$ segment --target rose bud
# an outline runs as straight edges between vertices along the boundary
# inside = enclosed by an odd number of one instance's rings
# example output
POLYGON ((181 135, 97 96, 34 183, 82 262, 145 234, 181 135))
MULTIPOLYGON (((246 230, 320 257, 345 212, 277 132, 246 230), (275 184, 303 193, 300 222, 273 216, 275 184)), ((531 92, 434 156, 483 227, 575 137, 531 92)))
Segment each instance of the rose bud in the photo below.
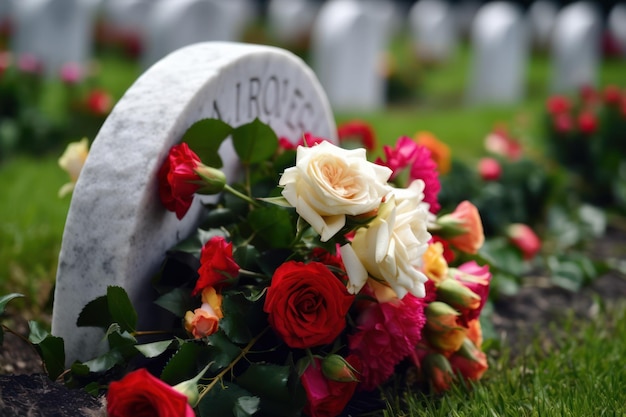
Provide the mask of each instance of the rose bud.
POLYGON ((202 180, 200 187, 196 192, 197 193, 207 195, 216 194, 222 191, 226 183, 226 176, 221 170, 207 166, 201 163, 198 163, 197 167, 194 169, 195 173, 199 175, 202 180))
POLYGON ((218 331, 219 317, 208 303, 203 303, 201 307, 194 310, 193 312, 187 311, 184 318, 184 327, 194 338, 199 339, 213 334, 218 331))
POLYGON ((323 359, 321 367, 323 375, 328 379, 339 382, 358 382, 358 378, 356 376, 357 371, 341 356, 336 354, 330 354, 323 359))
POLYGON ((481 297, 471 290, 461 282, 455 279, 445 279, 437 285, 437 295, 438 299, 450 305, 455 308, 461 309, 475 309, 479 307, 481 303, 481 297))
POLYGON ((502 169, 500 164, 497 160, 493 158, 485 157, 486 158, 481 158, 478 164, 478 170, 479 174, 484 181, 497 181, 500 177, 502 173, 502 169))
POLYGON ((437 353, 431 353, 425 356, 422 362, 422 366, 432 385, 436 392, 439 393, 446 391, 450 388, 454 378, 453 372, 449 362, 444 355, 437 353))
POLYGON ((487 359, 485 353, 478 349, 469 339, 465 339, 460 349, 453 355, 449 358, 449 362, 452 368, 455 372, 459 372, 466 380, 479 380, 488 368, 487 359))
POLYGON ((175 390, 186 396, 190 406, 194 407, 198 404, 200 397, 199 395, 198 382, 209 368, 211 364, 209 364, 202 370, 193 378, 182 382, 172 387, 175 390))
POLYGON ((467 329, 459 325, 458 320, 461 314, 445 302, 435 301, 428 305, 425 311, 427 319, 425 327, 425 336, 430 345, 444 352, 453 352, 459 349, 466 336, 467 329))
POLYGON ((541 247, 541 241, 532 229, 527 225, 519 223, 508 225, 506 232, 509 239, 512 244, 521 250, 524 259, 527 260, 531 259, 537 254, 541 247))

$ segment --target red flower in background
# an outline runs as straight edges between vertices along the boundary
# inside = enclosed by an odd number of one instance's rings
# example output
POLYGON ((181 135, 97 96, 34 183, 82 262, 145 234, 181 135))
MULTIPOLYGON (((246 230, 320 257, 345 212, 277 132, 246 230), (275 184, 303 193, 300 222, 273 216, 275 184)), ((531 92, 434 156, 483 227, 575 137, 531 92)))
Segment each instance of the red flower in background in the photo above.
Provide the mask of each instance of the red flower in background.
POLYGON ((520 143, 509 135, 507 131, 504 127, 498 127, 485 138, 485 148, 490 152, 497 155, 500 155, 512 161, 518 160, 522 155, 522 148, 520 143))
POLYGON ((164 163, 157 174, 159 186, 159 196, 161 201, 167 210, 175 212, 178 219, 182 219, 189 209, 192 203, 194 194, 200 187, 199 183, 202 179, 195 171, 201 159, 190 149, 186 143, 182 143, 172 147, 164 163))
POLYGON ((484 157, 479 160, 478 165, 478 172, 481 178, 485 181, 497 181, 501 177, 502 171, 502 167, 497 159, 488 157, 484 157))
POLYGON ((604 102, 608 105, 618 105, 622 99, 622 93, 619 87, 615 85, 609 85, 604 88, 603 95, 604 102))
POLYGON ((568 113, 560 113, 554 115, 552 121, 554 127, 557 132, 562 134, 567 133, 572 131, 574 122, 570 114, 568 113))
POLYGON ((207 287, 214 287, 218 289, 224 285, 226 280, 236 277, 239 272, 239 266, 235 261, 233 257, 232 243, 226 241, 224 237, 220 236, 215 236, 205 243, 201 251, 200 267, 198 271, 199 276, 192 294, 194 296, 198 294, 207 287))
POLYGON ((107 395, 107 416, 112 417, 150 416, 159 417, 194 417, 195 413, 188 403, 188 397, 151 374, 146 369, 142 368, 128 374, 120 380, 110 383, 107 395))
MULTIPOLYGON (((301 381, 307 396, 307 403, 303 411, 305 415, 312 417, 334 417, 340 414, 352 397, 359 382, 342 382, 331 380, 325 377, 322 371, 322 362, 320 358, 315 358, 313 363, 308 366, 301 377, 301 381)), ((350 355, 345 359, 349 364, 358 371, 360 368, 360 360, 354 355, 350 355)))
POLYGON ((95 89, 90 91, 86 99, 87 110, 93 114, 99 116, 104 116, 110 113, 113 105, 113 100, 110 94, 106 91, 102 89, 95 89))
POLYGON ((571 102, 566 96, 555 95, 548 98, 546 105, 548 112, 553 115, 570 112, 571 107, 571 102))
POLYGON ((345 286, 324 264, 313 262, 306 264, 300 262, 290 261, 283 264, 276 269, 266 295, 264 310, 269 315, 268 320, 274 330, 289 347, 303 349, 330 343, 343 331, 346 325, 346 316, 355 296, 349 295, 345 286))
POLYGON ((519 249, 521 250, 524 259, 528 260, 533 258, 538 253, 541 248, 541 242, 539 238, 531 228, 527 225, 519 223, 508 225, 507 231, 507 235, 511 243, 519 249))
POLYGON ((368 150, 372 150, 375 149, 376 145, 375 135, 373 130, 369 124, 359 120, 354 120, 341 124, 338 128, 338 136, 340 144, 343 144, 347 142, 355 142, 363 146, 368 150))
POLYGON ((584 110, 579 113, 577 120, 579 130, 584 133, 589 135, 595 133, 597 126, 597 119, 594 113, 588 110, 584 110))

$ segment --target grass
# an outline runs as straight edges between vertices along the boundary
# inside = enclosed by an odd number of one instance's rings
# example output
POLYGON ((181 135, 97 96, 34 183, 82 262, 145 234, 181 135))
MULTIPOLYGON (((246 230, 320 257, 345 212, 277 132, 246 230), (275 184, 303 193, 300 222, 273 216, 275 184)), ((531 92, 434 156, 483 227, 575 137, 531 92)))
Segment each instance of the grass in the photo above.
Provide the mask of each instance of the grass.
POLYGON ((490 354, 490 368, 480 382, 469 389, 459 386, 444 395, 434 398, 420 392, 408 392, 400 396, 391 396, 388 408, 384 414, 387 417, 464 417, 505 416, 552 417, 575 416, 622 416, 626 414, 626 372, 623 362, 623 348, 626 341, 626 303, 622 303, 604 310, 590 322, 582 323, 572 317, 560 324, 551 324, 551 334, 556 335, 551 349, 547 350, 542 346, 541 339, 536 339, 529 344, 522 355, 513 359, 504 351, 498 355, 490 354))

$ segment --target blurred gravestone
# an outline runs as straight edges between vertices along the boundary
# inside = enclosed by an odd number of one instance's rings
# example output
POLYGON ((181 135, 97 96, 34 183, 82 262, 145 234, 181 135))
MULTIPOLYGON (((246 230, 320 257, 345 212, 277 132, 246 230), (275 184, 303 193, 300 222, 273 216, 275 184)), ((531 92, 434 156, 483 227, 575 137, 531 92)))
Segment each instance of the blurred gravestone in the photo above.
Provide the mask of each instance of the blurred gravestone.
POLYGON ((558 11, 558 7, 556 3, 548 0, 535 0, 528 9, 528 20, 531 39, 534 47, 541 50, 545 50, 549 46, 554 24, 558 11))
POLYGON ((319 6, 314 0, 270 0, 267 11, 269 31, 272 37, 282 45, 298 45, 304 43, 308 40, 312 26, 319 10, 319 6))
POLYGON ((618 45, 622 56, 626 56, 626 4, 622 3, 615 4, 608 15, 608 28, 610 33, 618 45))
POLYGON ((382 72, 383 59, 387 47, 389 30, 388 22, 381 18, 373 16, 363 3, 356 0, 330 0, 322 6, 313 28, 311 41, 312 55, 311 59, 314 70, 327 93, 333 109, 341 111, 366 110, 381 109, 385 103, 386 82, 382 72))
POLYGON ((456 28, 457 33, 461 36, 465 37, 469 35, 476 14, 482 3, 477 0, 461 0, 454 3, 453 11, 456 28))
POLYGON ((148 21, 147 16, 149 16, 153 7, 157 3, 153 0, 105 0, 102 10, 102 17, 105 35, 109 38, 110 41, 124 43, 127 47, 132 48, 134 53, 138 54, 142 47, 145 39, 148 21))
POLYGON ((13 17, 14 33, 12 39, 12 48, 16 55, 21 56, 28 54, 36 58, 43 66, 45 73, 51 76, 58 74, 63 65, 71 63, 85 67, 91 59, 96 11, 98 0, 20 0, 13 3, 13 17))
POLYGON ((409 14, 410 28, 412 38, 412 42, 419 59, 429 62, 440 62, 447 61, 455 53, 457 45, 457 36, 453 12, 447 0, 420 0, 411 7, 409 14))
POLYGON ((528 48, 527 29, 521 13, 516 5, 506 2, 495 2, 485 4, 478 12, 474 21, 471 34, 472 61, 468 94, 469 102, 475 104, 512 104, 517 103, 523 99, 526 68, 528 57, 528 48))
POLYGON ((245 10, 243 1, 201 0, 163 0, 156 3, 148 16, 148 26, 146 30, 145 46, 142 61, 143 66, 147 67, 171 52, 184 46, 204 41, 236 41, 240 40, 246 20, 242 16, 245 10))
MULTIPOLYGON (((336 129, 327 99, 312 71, 296 56, 284 50, 266 46, 221 42, 208 42, 189 46, 176 51, 162 59, 140 76, 115 106, 95 139, 74 191, 65 227, 59 260, 51 332, 64 338, 66 345, 66 362, 89 359, 103 351, 101 329, 76 327, 78 315, 87 302, 105 294, 107 286, 117 285, 125 288, 139 314, 139 327, 153 330, 166 316, 152 303, 153 291, 150 282, 169 248, 186 237, 197 227, 202 204, 196 199, 185 217, 180 222, 174 214, 165 210, 158 198, 157 172, 172 145, 177 144, 188 127, 202 118, 219 118, 236 127, 257 117, 271 125, 278 135, 297 141, 305 131, 336 141, 336 129)), ((240 172, 232 145, 228 140, 220 149, 226 176, 230 180, 240 172)))
POLYGON ((565 6, 559 13, 556 20, 551 45, 551 91, 556 92, 568 92, 584 86, 595 86, 597 81, 597 73, 599 64, 602 30, 601 20, 598 12, 593 4, 586 2, 577 2, 565 6))

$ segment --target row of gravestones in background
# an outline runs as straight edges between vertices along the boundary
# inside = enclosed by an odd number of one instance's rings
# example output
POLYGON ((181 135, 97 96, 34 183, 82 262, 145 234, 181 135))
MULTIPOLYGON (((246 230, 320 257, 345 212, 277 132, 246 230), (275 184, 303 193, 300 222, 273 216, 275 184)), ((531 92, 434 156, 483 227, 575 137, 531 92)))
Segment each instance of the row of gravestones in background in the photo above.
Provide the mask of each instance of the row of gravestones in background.
MULTIPOLYGON (((380 58, 387 48, 394 29, 398 27, 398 18, 391 1, 363 2, 356 0, 334 0, 325 2, 319 11, 307 1, 276 0, 270 10, 282 10, 285 21, 301 28, 312 26, 311 62, 335 110, 378 109, 384 105, 386 85, 380 70, 380 58)), ((245 0, 230 1, 188 0, 153 2, 149 14, 146 1, 110 1, 109 14, 122 27, 129 25, 131 6, 143 13, 140 25, 134 27, 144 31, 146 40, 143 58, 144 69, 174 49, 196 42, 208 40, 239 40, 249 19, 252 2, 245 0)), ((473 21, 471 36, 474 54, 468 85, 468 99, 473 102, 515 103, 522 99, 531 37, 523 14, 519 8, 508 2, 491 2, 480 8, 473 21)), ((15 3, 13 48, 18 53, 31 52, 42 57, 51 71, 56 73, 64 62, 86 63, 90 56, 93 25, 99 0, 21 0, 15 3)), ((533 19, 532 30, 545 38, 552 27, 551 45, 553 66, 550 84, 553 91, 562 91, 585 84, 594 85, 600 58, 601 16, 592 4, 581 2, 568 5, 558 12, 545 1, 528 12, 533 19)), ((443 0, 420 0, 411 8, 409 17, 417 48, 432 58, 443 59, 452 54, 456 43, 456 25, 452 9, 443 0)), ((618 34, 626 31, 626 8, 616 7, 611 20, 618 34)), ((287 32, 286 23, 275 24, 287 32)))

